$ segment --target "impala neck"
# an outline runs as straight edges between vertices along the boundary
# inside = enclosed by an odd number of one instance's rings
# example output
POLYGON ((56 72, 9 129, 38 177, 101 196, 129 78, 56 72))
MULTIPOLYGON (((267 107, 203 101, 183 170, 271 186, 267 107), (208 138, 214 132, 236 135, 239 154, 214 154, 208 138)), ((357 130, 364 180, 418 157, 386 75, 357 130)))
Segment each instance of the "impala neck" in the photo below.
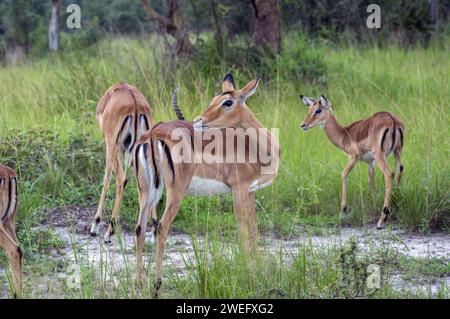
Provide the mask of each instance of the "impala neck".
POLYGON ((241 122, 237 126, 245 129, 250 128, 256 128, 261 135, 260 135, 258 139, 258 143, 268 140, 268 144, 269 150, 273 145, 274 153, 270 153, 273 158, 279 158, 280 147, 275 138, 268 129, 263 126, 251 111, 247 107, 245 116, 241 116, 241 122), (263 128, 265 130, 259 130, 263 128))
POLYGON ((245 113, 244 116, 241 117, 241 120, 238 126, 244 128, 244 129, 249 128, 255 128, 260 129, 258 128, 263 128, 263 126, 254 115, 251 111, 251 110, 246 107, 245 113))
POLYGON ((324 127, 325 132, 328 138, 333 144, 347 153, 350 153, 350 136, 343 126, 340 125, 333 114, 329 112, 329 118, 324 127))

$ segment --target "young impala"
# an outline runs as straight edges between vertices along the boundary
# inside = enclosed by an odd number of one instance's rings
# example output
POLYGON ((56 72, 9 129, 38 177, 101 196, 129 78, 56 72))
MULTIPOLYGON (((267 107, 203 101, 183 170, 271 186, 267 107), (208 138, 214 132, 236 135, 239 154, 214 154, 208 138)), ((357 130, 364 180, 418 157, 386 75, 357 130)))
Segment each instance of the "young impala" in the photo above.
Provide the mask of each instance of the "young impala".
POLYGON ((387 161, 387 156, 393 153, 396 160, 396 173, 395 180, 398 185, 403 171, 403 166, 401 162, 401 155, 403 144, 404 127, 402 121, 390 112, 379 112, 366 119, 355 122, 348 126, 344 127, 339 124, 331 111, 331 105, 323 95, 317 100, 304 96, 300 96, 303 101, 309 108, 308 114, 301 127, 305 131, 315 126, 319 125, 324 128, 326 134, 330 141, 339 148, 349 155, 349 160, 342 173, 342 194, 341 209, 344 213, 347 208, 347 176, 359 159, 368 163, 368 179, 372 197, 375 203, 375 191, 374 168, 376 163, 384 174, 386 187, 384 201, 384 206, 377 224, 377 228, 381 230, 389 212, 389 206, 391 191, 391 185, 392 173, 387 161))
POLYGON ((4 249, 12 272, 12 281, 14 289, 14 297, 20 297, 22 289, 21 274, 22 253, 16 236, 15 227, 15 216, 17 204, 17 177, 15 172, 11 168, 1 165, 0 166, 0 247, 4 249))
POLYGON ((132 150, 138 137, 152 126, 152 121, 148 102, 138 89, 131 85, 124 83, 112 85, 105 93, 99 101, 96 110, 96 117, 103 134, 106 146, 106 165, 102 191, 97 211, 90 232, 93 237, 97 234, 99 225, 103 210, 105 199, 109 186, 112 172, 114 172, 116 177, 116 193, 114 206, 112 215, 112 219, 105 236, 105 242, 110 242, 110 239, 113 234, 120 215, 120 206, 124 189, 127 183, 126 175, 132 160, 132 150))
MULTIPOLYGON (((235 88, 232 77, 229 73, 223 81, 221 94, 213 98, 209 106, 202 115, 192 122, 181 120, 157 124, 138 140, 135 151, 135 173, 139 188, 140 215, 136 229, 136 259, 137 263, 136 280, 140 283, 142 268, 142 253, 149 210, 156 206, 162 195, 163 188, 166 187, 166 206, 159 223, 154 209, 152 213, 152 229, 157 237, 157 250, 155 296, 157 296, 161 285, 163 254, 169 229, 180 207, 184 196, 209 196, 229 193, 233 194, 235 213, 246 250, 251 242, 255 248, 258 235, 258 229, 255 210, 255 191, 271 184, 277 175, 279 156, 279 147, 276 140, 259 122, 244 102, 256 91, 260 79, 253 80, 240 90, 235 88), (228 144, 225 135, 229 128, 242 130, 247 129, 259 130, 260 134, 258 140, 244 138, 243 146, 246 155, 258 148, 263 149, 268 143, 271 151, 266 159, 259 155, 255 161, 217 161, 197 160, 209 150, 213 143, 216 147, 213 154, 225 157, 231 154, 239 148, 234 138, 228 144), (213 140, 205 136, 211 133, 217 134, 213 140), (180 161, 181 155, 186 160, 180 161)), ((173 102, 177 109, 175 92, 173 102)))

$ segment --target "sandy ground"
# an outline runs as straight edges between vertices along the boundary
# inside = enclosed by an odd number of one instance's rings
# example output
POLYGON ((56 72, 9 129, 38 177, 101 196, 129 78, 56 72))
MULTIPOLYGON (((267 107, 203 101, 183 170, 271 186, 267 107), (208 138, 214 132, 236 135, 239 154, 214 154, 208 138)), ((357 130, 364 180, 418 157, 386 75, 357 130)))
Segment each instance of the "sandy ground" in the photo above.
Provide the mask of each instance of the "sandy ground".
MULTIPOLYGON (((55 234, 67 244, 54 257, 63 259, 67 262, 69 271, 73 274, 77 272, 76 257, 80 257, 87 263, 95 267, 102 263, 107 263, 110 270, 109 274, 114 273, 127 265, 134 265, 134 234, 131 230, 122 229, 120 234, 122 241, 115 237, 112 244, 104 244, 103 235, 106 230, 106 225, 102 222, 99 236, 92 238, 88 233, 96 208, 84 208, 72 206, 44 211, 45 218, 42 227, 52 227, 55 234)), ((321 247, 325 248, 344 244, 352 238, 357 239, 361 253, 369 252, 374 246, 386 244, 386 237, 392 238, 390 247, 407 256, 424 258, 437 257, 450 262, 450 234, 441 232, 424 235, 407 232, 401 229, 386 231, 377 231, 373 225, 367 228, 358 227, 350 228, 343 228, 338 232, 330 235, 310 236, 299 236, 281 239, 266 235, 261 238, 261 250, 279 252, 281 246, 287 259, 297 252, 300 246, 311 243, 313 247, 321 247)), ((178 272, 182 277, 185 273, 185 258, 193 257, 192 236, 173 232, 169 236, 164 259, 165 267, 170 267, 171 271, 178 272)), ((393 287, 413 289, 430 289, 435 294, 442 282, 446 282, 450 288, 450 276, 442 278, 437 278, 431 282, 411 284, 403 280, 401 274, 397 274, 392 279, 391 283, 393 287)), ((32 289, 36 296, 45 295, 49 285, 44 282, 34 284, 32 289)), ((64 271, 47 280, 64 281, 68 280, 64 271)), ((144 261, 149 262, 150 254, 147 250, 144 254, 144 261)), ((1 295, 6 296, 6 287, 3 287, 1 295)), ((202 244, 204 238, 200 236, 196 239, 202 244)), ((4 270, 0 269, 0 278, 4 277, 4 270)))

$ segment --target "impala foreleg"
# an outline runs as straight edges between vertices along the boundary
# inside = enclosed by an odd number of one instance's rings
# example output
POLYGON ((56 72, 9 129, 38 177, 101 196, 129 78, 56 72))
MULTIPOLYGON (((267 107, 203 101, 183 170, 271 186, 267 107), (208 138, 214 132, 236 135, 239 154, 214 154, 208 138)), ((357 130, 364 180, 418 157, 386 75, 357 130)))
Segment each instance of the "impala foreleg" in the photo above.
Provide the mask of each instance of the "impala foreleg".
POLYGON ((355 157, 350 157, 350 158, 347 164, 342 173, 341 180, 342 178, 342 190, 341 207, 341 211, 346 213, 347 209, 347 178, 350 172, 353 168, 357 160, 355 157))
POLYGON ((258 233, 258 227, 256 217, 255 205, 254 200, 254 192, 250 193, 248 191, 248 185, 242 185, 233 188, 233 198, 236 217, 239 227, 240 234, 244 245, 244 250, 248 251, 251 245, 253 249, 257 247, 258 233))
POLYGON ((251 243, 256 247, 253 248, 257 248, 257 245, 259 237, 259 233, 257 220, 256 216, 255 197, 255 192, 250 192, 247 197, 248 205, 249 227, 249 235, 251 243))
POLYGON ((373 203, 374 207, 376 203, 376 193, 375 174, 375 161, 370 161, 372 162, 367 163, 368 167, 368 182, 370 190, 371 196, 373 203))
POLYGON ((385 178, 385 193, 383 209, 377 224, 377 228, 380 229, 382 228, 387 217, 390 213, 389 207, 390 201, 391 192, 392 184, 392 172, 389 166, 386 158, 384 154, 380 154, 376 156, 376 160, 377 164, 383 173, 385 178))

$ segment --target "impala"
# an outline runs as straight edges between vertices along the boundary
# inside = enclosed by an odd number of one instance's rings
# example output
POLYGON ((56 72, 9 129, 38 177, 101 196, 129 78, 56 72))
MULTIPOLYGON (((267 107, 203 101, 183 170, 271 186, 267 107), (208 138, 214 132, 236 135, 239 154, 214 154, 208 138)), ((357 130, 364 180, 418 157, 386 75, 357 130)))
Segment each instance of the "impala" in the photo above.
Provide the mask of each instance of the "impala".
POLYGON ((12 280, 14 291, 14 297, 20 297, 22 289, 21 274, 22 253, 18 241, 15 230, 15 218, 17 203, 17 177, 15 172, 11 168, 1 165, 0 166, 0 247, 5 250, 12 274, 12 280))
MULTIPOLYGON (((222 83, 222 94, 214 97, 205 112, 192 122, 181 120, 157 124, 139 138, 135 150, 135 170, 139 191, 140 216, 136 228, 136 281, 140 283, 142 270, 142 253, 147 222, 150 210, 156 206, 162 195, 164 186, 166 190, 166 203, 164 212, 159 222, 155 210, 152 210, 152 231, 157 237, 155 296, 157 297, 161 284, 163 254, 169 229, 180 207, 184 196, 210 196, 220 194, 232 193, 236 217, 244 244, 244 248, 248 249, 249 242, 256 248, 258 231, 255 208, 255 191, 271 184, 277 175, 279 156, 279 147, 274 137, 259 122, 246 104, 246 100, 256 91, 260 79, 249 82, 241 91, 236 89, 231 74, 227 74, 222 83), (265 148, 264 142, 268 143, 272 151, 263 163, 262 156, 258 156, 254 162, 233 161, 221 162, 210 162, 197 159, 215 142, 216 148, 213 154, 227 156, 239 148, 234 138, 228 144, 225 137, 226 131, 231 128, 236 129, 256 129, 261 132, 258 140, 246 139, 242 146, 248 154, 257 147, 265 148), (210 142, 201 136, 216 133, 216 138, 210 142), (182 149, 185 160, 180 161, 179 144, 186 146, 182 149), (272 165, 272 169, 266 171, 262 169, 272 165), (201 139, 199 143, 196 142, 199 135, 201 139)), ((177 108, 175 92, 173 102, 175 109, 177 108)), ((178 117, 182 117, 181 112, 178 117)))
POLYGON ((344 127, 340 125, 331 111, 331 103, 322 95, 318 101, 312 98, 304 96, 300 96, 303 101, 309 108, 308 115, 300 127, 305 131, 315 126, 319 126, 323 127, 328 138, 333 144, 348 154, 349 160, 342 173, 342 192, 341 211, 345 212, 347 209, 347 177, 357 161, 365 161, 368 165, 368 179, 373 201, 375 202, 375 189, 374 168, 376 163, 385 176, 385 188, 384 205, 376 227, 381 230, 386 219, 390 212, 389 207, 390 202, 392 173, 387 161, 387 156, 393 153, 396 160, 396 173, 395 178, 396 184, 399 184, 403 169, 401 158, 403 143, 404 128, 401 120, 390 112, 379 112, 372 115, 371 117, 355 122, 348 126, 344 127))
POLYGON ((96 236, 101 218, 106 195, 109 187, 112 172, 114 172, 116 179, 116 190, 115 201, 111 221, 105 236, 105 242, 110 242, 111 237, 114 233, 120 214, 120 206, 124 190, 127 183, 126 175, 132 160, 132 150, 138 137, 152 126, 152 122, 149 105, 145 98, 138 89, 131 85, 124 83, 112 85, 105 93, 99 101, 96 110, 96 117, 103 134, 106 146, 106 165, 102 191, 97 211, 90 232, 91 236, 96 236))

